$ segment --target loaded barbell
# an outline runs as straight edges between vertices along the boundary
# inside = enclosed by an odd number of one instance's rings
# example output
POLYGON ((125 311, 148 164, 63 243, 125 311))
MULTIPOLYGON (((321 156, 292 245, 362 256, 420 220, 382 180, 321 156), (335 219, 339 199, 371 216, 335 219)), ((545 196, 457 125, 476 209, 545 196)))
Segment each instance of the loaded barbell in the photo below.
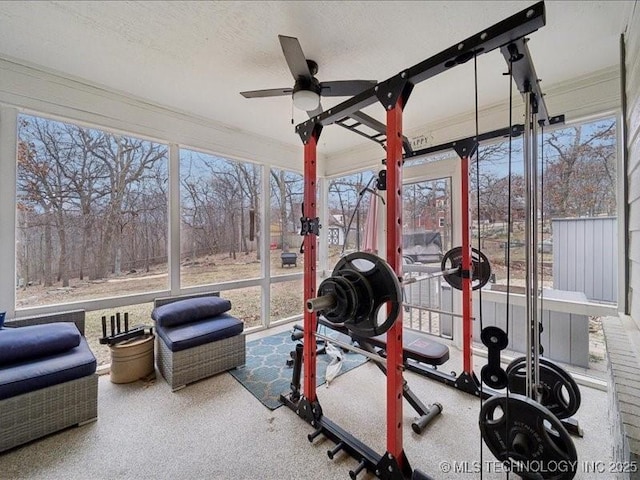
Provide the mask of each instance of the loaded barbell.
POLYGON ((466 277, 471 278, 472 288, 474 290, 480 289, 488 283, 491 277, 491 269, 489 260, 483 253, 473 247, 471 250, 471 272, 465 272, 462 265, 463 261, 463 252, 462 247, 455 247, 445 253, 441 262, 441 271, 407 279, 404 283, 409 284, 424 280, 441 277, 450 285, 455 289, 462 290, 463 286, 463 279, 466 277))
POLYGON ((356 335, 364 337, 373 337, 384 333, 391 328, 398 316, 402 301, 402 292, 399 280, 392 268, 381 258, 367 252, 354 252, 340 259, 334 268, 332 275, 320 284, 317 297, 306 301, 307 311, 323 315, 329 322, 342 324, 356 335), (389 305, 386 315, 380 311, 384 305, 389 305), (379 316, 384 319, 379 321, 379 316))
MULTIPOLYGON (((391 267, 381 258, 367 252, 354 252, 340 259, 334 268, 332 275, 319 285, 317 297, 306 301, 307 312, 315 312, 322 315, 330 322, 342 324, 355 334, 364 337, 371 337, 383 334, 390 329, 398 316, 402 302, 402 290, 400 281, 391 267), (388 305, 386 316, 382 311, 383 305, 388 305)), ((442 272, 437 272, 426 277, 419 277, 406 282, 411 283, 427 278, 443 277, 455 289, 463 289, 463 278, 470 278, 474 290, 483 287, 488 282, 491 275, 491 268, 488 258, 478 250, 471 249, 471 271, 466 271, 462 268, 463 258, 461 247, 456 247, 445 254, 441 263, 442 272)))

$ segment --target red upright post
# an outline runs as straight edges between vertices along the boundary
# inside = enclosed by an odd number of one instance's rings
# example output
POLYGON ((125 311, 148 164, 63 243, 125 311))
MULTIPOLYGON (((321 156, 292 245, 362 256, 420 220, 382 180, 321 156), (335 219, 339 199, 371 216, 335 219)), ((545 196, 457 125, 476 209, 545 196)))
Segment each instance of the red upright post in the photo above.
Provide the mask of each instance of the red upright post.
MULTIPOLYGON (((303 352, 304 374, 303 393, 309 402, 314 402, 316 398, 316 343, 314 335, 317 327, 317 313, 308 312, 304 307, 304 348, 303 352)), ((307 219, 316 219, 316 201, 317 195, 316 190, 317 172, 316 159, 318 134, 312 134, 304 146, 304 209, 303 216, 307 219)), ((304 237, 303 244, 304 248, 304 300, 314 298, 316 294, 316 281, 317 235, 310 233, 304 237)))
MULTIPOLYGON (((394 108, 387 111, 387 155, 386 159, 387 171, 387 216, 386 220, 387 232, 387 261, 398 277, 402 279, 402 161, 402 127, 403 99, 399 98, 394 108)), ((403 408, 403 377, 402 373, 403 359, 403 321, 402 308, 400 308, 398 317, 391 329, 387 330, 387 451, 393 455, 401 468, 404 460, 402 434, 403 408)))
MULTIPOLYGON (((471 267, 472 263, 471 258, 469 194, 470 190, 469 173, 469 157, 464 155, 461 159, 461 207, 462 217, 461 221, 462 227, 462 268, 463 272, 471 272, 471 267)), ((473 370, 472 351, 472 282, 470 274, 463 276, 462 285, 462 294, 463 298, 462 302, 463 328, 463 371, 470 374, 473 370)))

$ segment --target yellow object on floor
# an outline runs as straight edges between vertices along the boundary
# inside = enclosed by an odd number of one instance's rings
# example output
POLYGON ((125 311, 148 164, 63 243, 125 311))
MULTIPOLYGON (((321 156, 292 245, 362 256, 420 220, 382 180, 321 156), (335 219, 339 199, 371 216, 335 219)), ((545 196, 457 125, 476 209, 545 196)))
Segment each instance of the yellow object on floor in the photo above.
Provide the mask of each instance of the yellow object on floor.
POLYGON ((145 335, 144 337, 136 338, 111 346, 111 361, 110 378, 112 383, 130 383, 149 376, 154 370, 154 343, 155 335, 145 335))

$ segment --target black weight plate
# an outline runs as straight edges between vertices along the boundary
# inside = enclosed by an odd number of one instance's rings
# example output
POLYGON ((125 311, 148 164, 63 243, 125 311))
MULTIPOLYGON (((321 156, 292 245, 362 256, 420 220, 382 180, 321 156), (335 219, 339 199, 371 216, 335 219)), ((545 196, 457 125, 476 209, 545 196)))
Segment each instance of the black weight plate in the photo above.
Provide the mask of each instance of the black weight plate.
MULTIPOLYGON (((581 396, 579 387, 571 375, 560 366, 545 358, 539 358, 539 368, 541 392, 540 403, 547 408, 558 418, 562 419, 569 418, 577 412, 581 403, 581 396)), ((506 370, 510 391, 519 394, 526 394, 526 357, 519 357, 510 363, 506 370)))
POLYGON ((570 435, 558 419, 547 409, 538 403, 524 396, 516 394, 504 395, 500 394, 492 397, 484 402, 480 412, 479 425, 484 442, 498 460, 506 463, 514 473, 526 479, 559 480, 569 480, 575 477, 577 466, 577 453, 570 435))
POLYGON ((504 350, 508 345, 508 337, 505 331, 495 326, 488 326, 483 329, 481 333, 481 340, 483 344, 489 348, 494 348, 500 350, 504 350))
POLYGON ((488 258, 484 253, 472 247, 472 257, 473 267, 472 280, 473 290, 478 290, 485 286, 489 281, 491 277, 491 266, 488 258))
POLYGON ((508 377, 506 373, 502 368, 498 367, 496 368, 488 364, 482 367, 481 372, 481 378, 484 383, 491 388, 498 390, 502 389, 508 386, 508 377))
MULTIPOLYGON (((567 386, 574 392, 573 394, 577 400, 576 412, 579 407, 581 402, 581 396, 579 387, 571 375, 562 367, 548 358, 540 357, 539 361, 541 365, 546 365, 548 368, 553 370, 566 381, 567 386)), ((518 357, 510 363, 506 370, 508 375, 510 371, 521 363, 526 365, 526 357, 518 357)), ((562 419, 566 417, 558 417, 562 419)), ((571 415, 576 413, 574 411, 571 415)))
POLYGON ((352 318, 344 321, 345 326, 355 334, 367 338, 376 336, 387 332, 393 325, 400 313, 402 302, 402 291, 398 277, 391 267, 384 260, 377 256, 366 252, 353 252, 340 259, 332 272, 332 276, 341 276, 341 271, 353 270, 360 274, 370 285, 372 294, 373 306, 369 315, 365 318, 352 318), (379 316, 384 320, 379 321, 379 316))
POLYGON ((374 302, 372 286, 366 278, 361 273, 345 268, 339 272, 340 277, 343 278, 349 282, 356 292, 357 298, 357 303, 353 319, 353 323, 358 323, 361 321, 366 320, 371 313, 374 307, 374 302))
MULTIPOLYGON (((447 252, 446 252, 441 262, 441 270, 444 272, 452 270, 459 270, 455 273, 444 273, 443 278, 454 288, 461 291, 463 287, 462 269, 463 255, 462 247, 455 247, 447 252)), ((475 290, 482 288, 489 282, 491 275, 491 268, 489 260, 483 253, 473 247, 471 250, 471 277, 472 289, 475 290)))
POLYGON ((329 321, 333 323, 343 323, 348 319, 353 317, 356 311, 358 299, 357 298, 357 292, 347 280, 341 277, 329 277, 322 282, 318 289, 318 297, 332 295, 335 299, 336 304, 332 307, 324 309, 318 311, 318 314, 323 315, 329 321))

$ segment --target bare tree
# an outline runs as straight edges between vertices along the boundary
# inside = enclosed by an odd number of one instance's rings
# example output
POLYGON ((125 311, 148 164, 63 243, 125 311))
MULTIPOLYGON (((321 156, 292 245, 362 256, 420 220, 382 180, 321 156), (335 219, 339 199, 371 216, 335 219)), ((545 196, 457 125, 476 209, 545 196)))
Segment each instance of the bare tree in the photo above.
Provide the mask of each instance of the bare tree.
POLYGON ((570 216, 591 216, 599 214, 616 214, 616 180, 615 157, 616 146, 615 121, 611 120, 593 124, 583 125, 560 129, 545 136, 544 146, 545 150, 545 209, 549 215, 565 217, 570 216))
POLYGON ((109 262, 112 254, 115 275, 120 273, 122 246, 123 240, 122 236, 123 228, 132 212, 127 205, 128 199, 133 190, 144 187, 146 180, 153 178, 153 168, 158 161, 166 160, 167 150, 165 146, 134 138, 114 135, 105 135, 105 142, 101 142, 92 153, 102 163, 107 172, 109 190, 105 198, 104 212, 100 254, 94 267, 93 278, 103 278, 107 275, 109 262))

